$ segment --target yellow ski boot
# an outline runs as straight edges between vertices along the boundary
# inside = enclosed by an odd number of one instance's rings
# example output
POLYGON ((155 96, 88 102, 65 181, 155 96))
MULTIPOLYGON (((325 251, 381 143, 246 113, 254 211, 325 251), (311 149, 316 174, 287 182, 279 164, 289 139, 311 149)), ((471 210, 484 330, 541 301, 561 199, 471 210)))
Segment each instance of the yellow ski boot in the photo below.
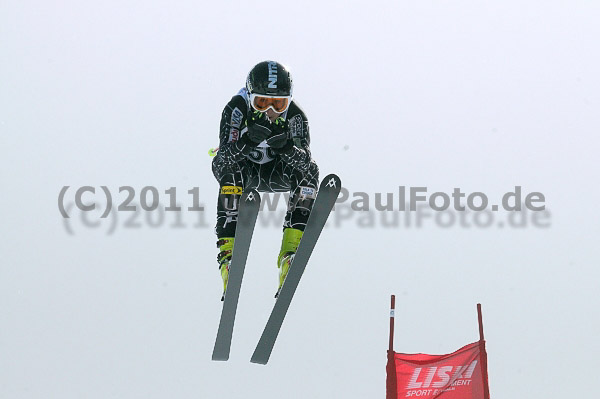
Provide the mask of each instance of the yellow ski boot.
POLYGON ((303 233, 301 230, 292 228, 285 228, 284 230, 281 248, 279 255, 277 264, 279 269, 279 286, 274 298, 277 298, 289 271, 291 265, 299 244, 301 240, 303 233))
POLYGON ((234 237, 228 237, 224 238, 220 238, 217 242, 217 246, 220 251, 217 257, 217 261, 219 264, 219 268, 223 282, 223 294, 221 300, 224 301, 225 292, 226 292, 229 275, 229 266, 231 262, 234 241, 234 237))

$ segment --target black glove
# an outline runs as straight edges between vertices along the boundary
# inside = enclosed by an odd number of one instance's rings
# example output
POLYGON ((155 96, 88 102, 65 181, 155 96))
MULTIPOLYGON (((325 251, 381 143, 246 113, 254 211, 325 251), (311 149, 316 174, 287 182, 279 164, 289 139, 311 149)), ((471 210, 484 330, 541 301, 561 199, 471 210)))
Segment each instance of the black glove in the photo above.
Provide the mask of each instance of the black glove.
POLYGON ((280 117, 273 122, 272 127, 272 133, 270 137, 266 141, 269 146, 274 149, 280 149, 284 147, 288 143, 289 135, 288 122, 280 117))
POLYGON ((248 127, 248 130, 242 138, 247 136, 246 143, 251 146, 255 146, 260 143, 272 134, 272 125, 270 121, 267 116, 262 112, 256 111, 249 115, 247 123, 248 127))

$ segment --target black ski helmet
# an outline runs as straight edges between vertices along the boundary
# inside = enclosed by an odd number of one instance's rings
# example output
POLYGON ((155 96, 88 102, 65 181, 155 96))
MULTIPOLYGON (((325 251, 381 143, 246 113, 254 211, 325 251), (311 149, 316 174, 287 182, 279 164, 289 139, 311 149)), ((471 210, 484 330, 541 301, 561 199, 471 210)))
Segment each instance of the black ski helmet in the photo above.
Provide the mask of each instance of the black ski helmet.
POLYGON ((276 96, 292 96, 293 84, 291 75, 288 69, 283 65, 275 61, 263 61, 254 66, 249 73, 246 82, 246 88, 250 94, 260 94, 276 96))

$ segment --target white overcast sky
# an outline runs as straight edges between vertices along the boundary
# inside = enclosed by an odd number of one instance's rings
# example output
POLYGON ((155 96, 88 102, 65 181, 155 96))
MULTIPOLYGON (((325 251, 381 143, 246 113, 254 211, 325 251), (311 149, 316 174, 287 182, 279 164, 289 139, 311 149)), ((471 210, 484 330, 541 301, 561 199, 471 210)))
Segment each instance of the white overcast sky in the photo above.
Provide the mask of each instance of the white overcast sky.
MULTIPOLYGON (((384 398, 389 294, 397 294, 396 351, 447 353, 477 339, 476 302, 482 302, 489 357, 490 388, 493 398, 557 398, 595 396, 599 350, 598 162, 600 122, 599 2, 589 1, 340 1, 336 2, 56 1, 2 0, 0 12, 0 398, 384 398), (421 226, 385 226, 380 219, 395 214, 363 214, 339 206, 323 235, 301 282, 267 367, 248 363, 273 304, 277 281, 276 260, 281 238, 280 221, 257 224, 242 289, 230 361, 222 364, 210 361, 221 308, 221 286, 213 230, 217 185, 211 173, 208 149, 217 146, 221 109, 243 84, 249 68, 267 58, 290 65, 295 82, 295 96, 310 120, 313 154, 323 174, 338 173, 348 191, 396 193, 399 186, 424 186, 433 191, 486 192, 492 203, 516 185, 545 194, 548 213, 542 227, 461 226, 440 227, 429 217, 421 226), (106 185, 121 202, 117 187, 128 185, 139 191, 145 186, 156 186, 167 205, 166 188, 177 187, 178 199, 185 207, 192 204, 186 190, 198 187, 205 214, 182 212, 182 228, 174 228, 174 215, 124 214, 99 222, 99 212, 90 213, 87 228, 74 208, 67 227, 57 208, 58 193, 64 185, 71 186, 66 202, 72 201, 75 187, 106 185)), ((508 216, 500 211, 495 216, 500 222, 508 216)))

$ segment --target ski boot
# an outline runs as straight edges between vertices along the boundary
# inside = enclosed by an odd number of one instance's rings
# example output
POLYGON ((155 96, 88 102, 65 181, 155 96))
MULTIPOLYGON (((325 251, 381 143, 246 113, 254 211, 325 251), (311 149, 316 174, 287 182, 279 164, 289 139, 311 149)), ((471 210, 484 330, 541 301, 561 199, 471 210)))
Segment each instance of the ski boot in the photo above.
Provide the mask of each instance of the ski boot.
POLYGON ((222 296, 221 301, 224 301, 225 292, 226 292, 229 275, 229 268, 231 261, 234 242, 234 237, 226 237, 224 238, 220 238, 217 242, 217 246, 220 251, 217 257, 217 261, 219 264, 219 268, 223 282, 224 287, 222 296))
POLYGON ((277 298, 289 271, 291 265, 300 242, 304 231, 292 228, 285 228, 284 230, 281 248, 279 255, 277 264, 279 269, 279 286, 274 298, 277 298))

